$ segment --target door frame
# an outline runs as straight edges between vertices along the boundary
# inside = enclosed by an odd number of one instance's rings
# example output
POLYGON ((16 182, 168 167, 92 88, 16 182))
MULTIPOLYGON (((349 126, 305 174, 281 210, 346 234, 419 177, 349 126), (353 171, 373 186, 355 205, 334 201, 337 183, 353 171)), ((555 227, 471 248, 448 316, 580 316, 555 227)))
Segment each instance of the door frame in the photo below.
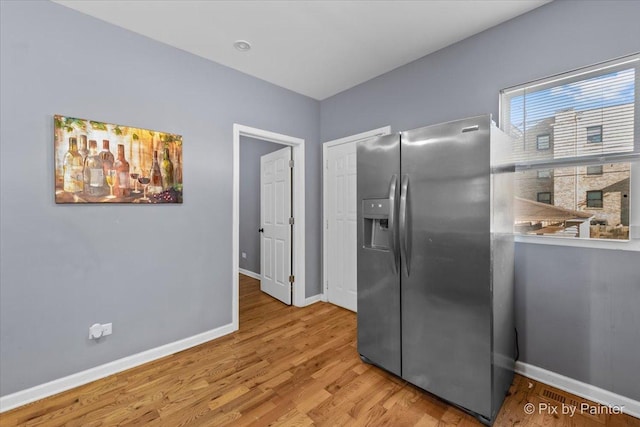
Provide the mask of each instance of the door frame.
POLYGON ((328 149, 335 146, 367 139, 378 136, 388 135, 391 134, 391 126, 387 125, 379 128, 349 136, 329 141, 322 144, 322 236, 322 252, 323 256, 322 267, 322 278, 323 290, 321 298, 324 302, 328 302, 328 267, 327 263, 328 255, 328 233, 326 233, 328 222, 327 200, 329 195, 328 192, 328 175, 326 172, 328 168, 328 149))
POLYGON ((292 240, 292 253, 293 257, 292 270, 295 280, 292 287, 293 296, 292 301, 293 305, 301 307, 305 305, 305 152, 304 139, 294 137, 234 123, 233 128, 233 179, 232 202, 232 318, 233 330, 239 330, 239 177, 240 155, 240 137, 242 136, 293 147, 294 170, 293 177, 293 215, 295 219, 292 240))

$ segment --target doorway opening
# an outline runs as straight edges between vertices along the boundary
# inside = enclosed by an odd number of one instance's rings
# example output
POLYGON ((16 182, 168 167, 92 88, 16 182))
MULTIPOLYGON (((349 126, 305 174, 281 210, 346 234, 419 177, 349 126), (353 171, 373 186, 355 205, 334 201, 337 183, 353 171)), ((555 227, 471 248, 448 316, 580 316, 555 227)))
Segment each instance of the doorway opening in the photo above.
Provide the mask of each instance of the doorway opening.
POLYGON ((291 241, 293 247, 291 265, 292 287, 292 302, 294 306, 305 306, 305 184, 304 139, 293 137, 239 124, 233 124, 233 182, 232 205, 232 319, 234 331, 239 329, 239 258, 239 234, 240 220, 239 216, 240 170, 240 141, 243 136, 256 140, 288 146, 292 148, 293 167, 292 180, 294 184, 292 193, 293 231, 291 241))

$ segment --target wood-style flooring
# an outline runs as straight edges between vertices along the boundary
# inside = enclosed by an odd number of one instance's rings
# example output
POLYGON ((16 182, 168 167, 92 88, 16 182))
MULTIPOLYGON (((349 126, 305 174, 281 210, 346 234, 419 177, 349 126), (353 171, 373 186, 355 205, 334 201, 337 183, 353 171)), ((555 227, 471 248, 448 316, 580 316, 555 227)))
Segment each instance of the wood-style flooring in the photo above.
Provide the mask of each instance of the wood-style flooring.
MULTIPOLYGON (((378 368, 362 363, 356 349, 356 317, 354 313, 326 303, 317 303, 304 308, 288 307, 260 292, 258 281, 241 275, 240 286, 240 331, 190 349, 19 408, 0 415, 0 426, 170 426, 351 426, 481 426, 474 418, 378 368)), ((523 407, 528 402, 560 407, 560 401, 581 403, 585 400, 517 375, 494 426, 561 426, 592 427, 613 426, 640 427, 640 420, 624 415, 556 415, 547 413, 526 415, 523 407)))

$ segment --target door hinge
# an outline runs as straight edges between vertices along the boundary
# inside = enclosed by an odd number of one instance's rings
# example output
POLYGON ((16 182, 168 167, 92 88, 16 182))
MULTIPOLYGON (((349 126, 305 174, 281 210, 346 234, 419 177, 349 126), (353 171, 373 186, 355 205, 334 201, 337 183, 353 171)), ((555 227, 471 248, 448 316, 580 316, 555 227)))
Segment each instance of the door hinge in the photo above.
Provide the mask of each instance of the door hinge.
POLYGON ((294 283, 295 279, 295 276, 294 275, 290 275, 289 277, 289 281, 290 283, 294 283))
POLYGON ((329 167, 329 160, 326 160, 325 163, 325 167, 328 171, 329 167))
POLYGON ((290 225, 294 225, 294 218, 292 217, 289 218, 289 223, 290 225))
POLYGON ((329 220, 326 220, 326 229, 329 229, 329 220))
POLYGON ((292 168, 294 167, 294 160, 289 160, 289 167, 292 168))

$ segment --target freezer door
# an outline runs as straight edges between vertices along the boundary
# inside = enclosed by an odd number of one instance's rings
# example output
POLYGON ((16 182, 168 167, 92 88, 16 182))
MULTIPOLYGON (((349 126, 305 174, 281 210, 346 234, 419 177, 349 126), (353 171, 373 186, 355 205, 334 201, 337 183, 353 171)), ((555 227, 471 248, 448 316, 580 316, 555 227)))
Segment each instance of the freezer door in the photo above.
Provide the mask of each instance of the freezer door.
POLYGON ((402 132, 401 161, 401 191, 399 217, 402 260, 402 377, 424 389, 465 408, 489 418, 491 414, 491 362, 490 199, 490 116, 483 116, 402 132))
POLYGON ((373 363, 397 375, 401 375, 400 288, 397 225, 400 161, 400 147, 399 134, 357 142, 357 213, 358 217, 357 290, 358 352, 373 363))

